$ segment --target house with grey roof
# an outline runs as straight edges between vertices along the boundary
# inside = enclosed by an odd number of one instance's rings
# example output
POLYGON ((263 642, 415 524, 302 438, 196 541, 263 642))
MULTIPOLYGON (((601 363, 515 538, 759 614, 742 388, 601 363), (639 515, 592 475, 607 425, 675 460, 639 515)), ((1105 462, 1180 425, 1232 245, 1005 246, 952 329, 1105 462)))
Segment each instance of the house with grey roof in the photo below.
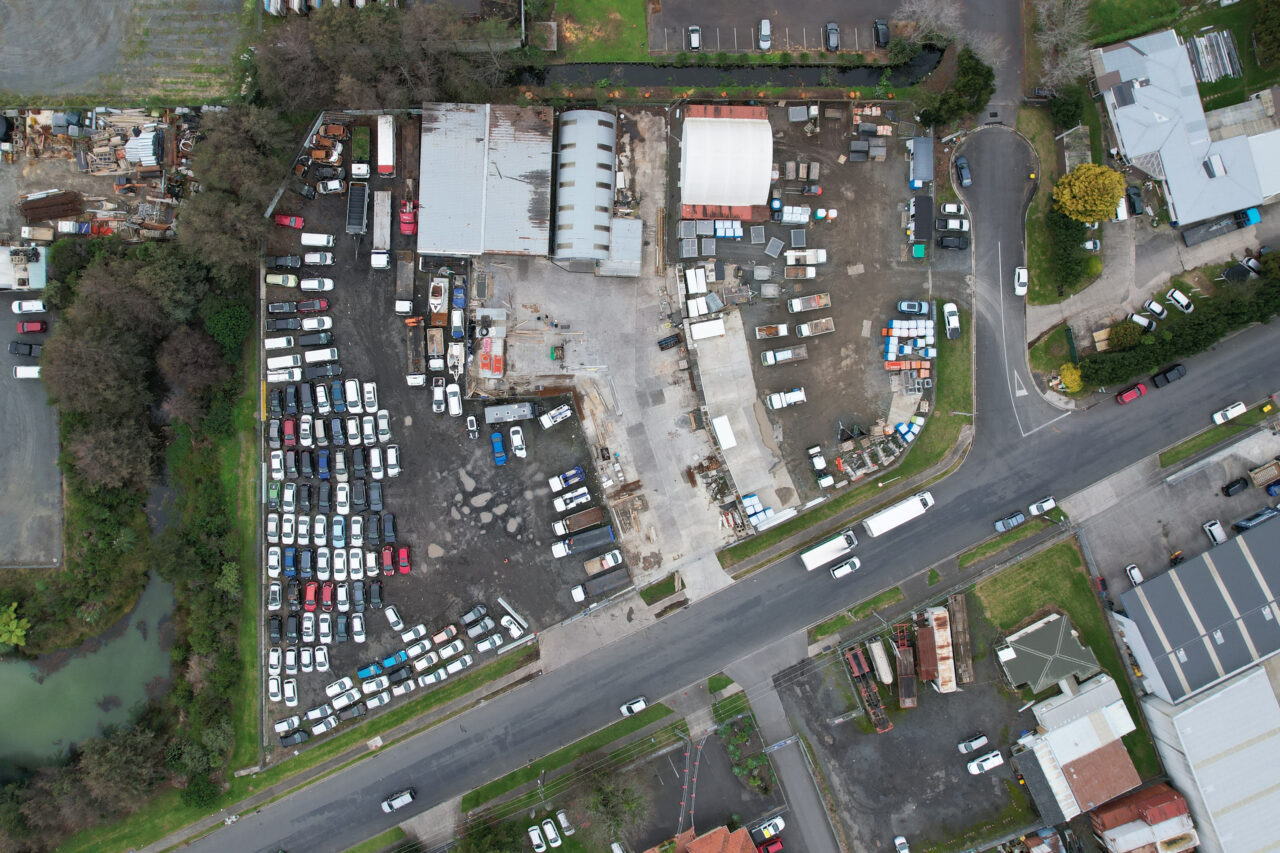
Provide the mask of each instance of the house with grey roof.
POLYGON ((1211 135, 1185 46, 1173 30, 1164 30, 1090 51, 1095 88, 1102 98, 1116 136, 1120 160, 1141 170, 1162 186, 1173 224, 1187 225, 1262 204, 1265 196, 1248 136, 1215 139, 1211 135))

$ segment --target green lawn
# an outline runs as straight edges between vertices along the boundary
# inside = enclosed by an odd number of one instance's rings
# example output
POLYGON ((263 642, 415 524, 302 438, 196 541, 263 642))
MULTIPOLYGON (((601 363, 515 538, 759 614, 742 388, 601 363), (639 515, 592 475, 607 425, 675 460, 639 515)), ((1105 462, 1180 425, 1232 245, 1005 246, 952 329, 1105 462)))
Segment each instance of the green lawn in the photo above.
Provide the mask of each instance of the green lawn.
POLYGON ((1050 522, 1043 518, 1032 518, 1018 527, 997 536, 960 555, 958 559, 959 568, 963 569, 975 563, 1001 551, 1013 544, 1037 533, 1049 526, 1050 522))
POLYGON ((903 600, 904 595, 901 589, 896 586, 885 590, 873 597, 855 606, 850 612, 855 622, 871 615, 874 611, 882 609, 903 600))
POLYGON ((1214 425, 1171 448, 1162 452, 1159 458, 1161 467, 1168 467, 1211 447, 1233 436, 1244 432, 1262 422, 1270 414, 1261 407, 1249 410, 1235 419, 1224 424, 1214 425))
POLYGON ((527 783, 535 781, 541 773, 558 769, 585 755, 627 736, 673 713, 667 706, 659 703, 650 706, 638 714, 621 720, 527 765, 492 781, 464 795, 461 802, 461 811, 466 813, 527 783))
POLYGON ((651 605, 673 595, 676 590, 676 573, 671 573, 661 580, 640 590, 640 596, 646 603, 651 605))
POLYGON ((708 680, 707 688, 709 693, 717 693, 733 685, 735 681, 722 673, 717 673, 708 680))
POLYGON ((1166 27, 1172 24, 1181 9, 1177 0, 1093 0, 1089 5, 1094 45, 1104 45, 1166 27))
MULTIPOLYGON (((1052 608, 1060 610, 1068 616, 1079 633, 1082 643, 1090 648, 1101 665, 1117 682, 1138 728, 1123 739, 1139 773, 1145 779, 1151 779, 1161 772, 1154 747, 1147 733, 1119 653, 1108 628, 1097 596, 1091 587, 1082 558, 1073 542, 1056 544, 979 584, 975 589, 976 597, 986 617, 1001 631, 1007 634, 1021 627, 1033 617, 1052 608)), ((1056 685, 1036 699, 1043 699, 1058 692, 1056 685)))
POLYGON ((1055 143, 1055 129, 1048 109, 1036 107, 1022 107, 1017 113, 1017 129, 1033 144, 1040 162, 1039 187, 1029 206, 1026 219, 1027 264, 1029 275, 1029 291, 1027 297, 1028 304, 1052 304, 1059 301, 1050 265, 1051 241, 1044 218, 1052 203, 1052 187, 1061 175, 1055 143))
POLYGON ((1030 366, 1037 372, 1048 374, 1056 373, 1063 363, 1067 363, 1070 359, 1070 349, 1068 343, 1068 328, 1067 324, 1062 324, 1051 331, 1030 348, 1029 355, 1030 366))
POLYGON ((231 779, 228 790, 211 809, 189 808, 180 803, 178 791, 170 790, 148 801, 140 810, 117 823, 76 834, 59 848, 64 853, 94 853, 101 850, 120 850, 144 847, 175 831, 223 808, 234 805, 247 797, 339 755, 414 718, 464 695, 536 659, 536 648, 523 653, 514 653, 374 718, 363 725, 350 729, 258 774, 231 779))
POLYGON ((219 450, 221 462, 221 479, 230 504, 236 508, 240 546, 240 560, 245 594, 242 601, 238 634, 240 657, 240 681, 238 694, 233 701, 233 714, 236 738, 229 765, 234 770, 258 764, 261 745, 259 696, 261 688, 258 648, 260 608, 259 558, 257 543, 259 497, 257 453, 258 448, 255 414, 260 404, 258 390, 258 351, 256 337, 246 344, 243 365, 245 383, 234 413, 235 435, 222 441, 219 450))
POLYGON ((750 710, 749 701, 745 693, 738 693, 713 704, 713 720, 718 724, 750 710))
POLYGON ((847 611, 842 611, 836 615, 816 625, 809 630, 809 643, 813 643, 838 632, 852 623, 852 619, 847 611))
POLYGON ((934 569, 930 569, 927 578, 927 582, 929 586, 935 585, 941 581, 941 575, 934 569))
POLYGON ((1184 39, 1203 28, 1230 29, 1234 35, 1238 53, 1244 73, 1244 77, 1223 79, 1215 83, 1198 85, 1205 110, 1209 110, 1244 102, 1252 93, 1280 83, 1280 68, 1262 69, 1255 63, 1252 47, 1253 32, 1258 0, 1241 0, 1241 2, 1222 8, 1214 6, 1201 13, 1179 21, 1176 28, 1184 39))
MULTIPOLYGON (((957 442, 962 426, 972 422, 972 344, 970 314, 961 310, 962 336, 956 341, 939 341, 936 373, 934 410, 924 428, 900 465, 884 473, 884 481, 906 479, 926 470, 943 459, 957 442)), ((827 519, 845 512, 860 503, 871 500, 881 492, 879 479, 874 479, 850 490, 801 515, 742 542, 721 550, 717 555, 723 567, 729 568, 827 519)), ((869 507, 868 514, 879 507, 869 507)))
POLYGON ((558 0, 555 7, 555 18, 559 24, 559 57, 566 62, 641 62, 649 60, 645 10, 645 0, 558 0))
POLYGON ((376 853, 405 839, 408 835, 399 827, 394 827, 386 831, 348 849, 345 853, 376 853))
POLYGON ((1087 87, 1080 85, 1079 90, 1082 104, 1083 122, 1089 129, 1092 162, 1096 164, 1105 164, 1101 112, 1101 105, 1093 101, 1088 93, 1087 87))

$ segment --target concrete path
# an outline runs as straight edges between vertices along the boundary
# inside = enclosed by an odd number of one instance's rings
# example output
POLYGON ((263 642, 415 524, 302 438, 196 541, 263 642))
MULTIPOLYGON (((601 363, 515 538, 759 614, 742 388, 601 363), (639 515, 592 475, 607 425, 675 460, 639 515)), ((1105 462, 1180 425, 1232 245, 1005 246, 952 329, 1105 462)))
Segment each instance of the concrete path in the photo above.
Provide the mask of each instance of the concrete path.
POLYGON ((1184 246, 1177 234, 1167 227, 1152 230, 1143 218, 1103 224, 1103 272, 1099 279, 1082 291, 1055 305, 1027 306, 1026 341, 1030 343, 1065 321, 1070 324, 1078 342, 1090 340, 1093 332, 1139 309, 1143 301, 1165 288, 1173 277, 1202 266, 1240 258, 1263 244, 1275 245, 1280 239, 1280 220, 1265 217, 1258 225, 1231 233, 1193 247, 1184 246))
MULTIPOLYGON (((785 816, 786 826, 784 832, 787 848, 814 853, 841 853, 818 787, 804 755, 802 744, 796 739, 769 753, 790 810, 785 816)), ((772 681, 772 675, 803 659, 807 654, 805 633, 797 633, 725 668, 725 674, 744 686, 765 746, 781 744, 795 735, 772 681)))

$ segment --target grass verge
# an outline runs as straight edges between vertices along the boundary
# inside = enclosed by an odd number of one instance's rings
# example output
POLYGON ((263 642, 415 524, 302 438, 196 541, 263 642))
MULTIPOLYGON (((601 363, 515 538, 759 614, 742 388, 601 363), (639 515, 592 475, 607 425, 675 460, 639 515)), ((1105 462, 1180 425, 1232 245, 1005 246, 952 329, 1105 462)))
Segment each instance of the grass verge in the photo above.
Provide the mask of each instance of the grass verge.
POLYGON ((560 56, 565 62, 614 62, 645 61, 649 58, 644 0, 558 0, 555 16, 559 24, 560 56))
POLYGON ((661 580, 640 590, 640 595, 646 604, 652 605, 674 594, 676 590, 676 573, 671 573, 661 580))
POLYGON ((1001 551, 1013 544, 1029 537, 1048 527, 1051 523, 1043 518, 1032 518, 1021 525, 991 539, 960 555, 958 559, 958 565, 962 569, 1001 551))
MULTIPOLYGON (((1098 599, 1090 585, 1081 555, 1073 541, 1054 545, 980 584, 974 590, 987 619, 1006 634, 1051 610, 1060 610, 1067 615, 1080 635, 1081 642, 1092 650, 1102 668, 1115 678, 1138 729, 1122 738, 1142 779, 1154 778, 1161 771, 1154 747, 1147 733, 1118 650, 1107 627, 1098 599)), ((1042 699, 1058 691, 1055 685, 1036 699, 1042 699)))
POLYGON ((1008 795, 1007 804, 993 817, 981 820, 956 833, 946 841, 937 845, 926 844, 924 849, 930 853, 941 853, 945 851, 963 851, 986 848, 992 839, 1007 835, 1031 824, 1037 820, 1025 789, 1012 780, 1002 779, 1008 795))
MULTIPOLYGON (((900 465, 883 473, 895 480, 913 477, 940 462, 958 441, 962 427, 972 421, 972 331, 969 313, 961 311, 961 328, 966 332, 956 341, 940 342, 937 365, 934 408, 924 428, 900 465)), ((872 481, 854 488, 795 518, 718 552, 717 556, 724 568, 728 568, 768 549, 805 530, 876 496, 880 491, 879 481, 872 481)))
POLYGON ((874 611, 882 609, 903 600, 904 595, 900 587, 896 586, 885 590, 873 597, 857 605, 850 611, 854 621, 859 621, 871 615, 874 611))
POLYGON ((1161 467, 1168 467, 1211 447, 1231 437, 1244 432, 1262 422, 1269 415, 1259 407, 1249 410, 1237 418, 1224 424, 1215 425, 1160 453, 1159 459, 1161 467))
POLYGON ((1051 240, 1045 218, 1052 203, 1052 189, 1061 174, 1057 153, 1053 121, 1047 108, 1023 107, 1017 112, 1017 128, 1031 143, 1036 150, 1039 161, 1038 189, 1029 206, 1026 218, 1027 265, 1029 274, 1029 291, 1027 297, 1028 304, 1052 304, 1059 301, 1051 267, 1051 240))
POLYGON ((386 831, 348 849, 345 853, 376 853, 393 844, 397 844, 407 838, 406 833, 399 827, 394 827, 386 831))
POLYGON ((461 811, 466 813, 511 791, 520 786, 536 780, 541 773, 558 769, 581 757, 635 732, 673 713, 671 709, 660 703, 648 707, 640 713, 617 722, 529 764, 490 782, 464 795, 461 802, 461 811))
POLYGON ((716 724, 720 724, 750 710, 749 702, 745 693, 738 693, 713 704, 713 719, 716 724))
POLYGON ((206 816, 337 756, 416 717, 462 696, 535 660, 538 654, 535 647, 522 654, 511 654, 451 683, 374 718, 364 725, 345 732, 260 773, 233 779, 224 795, 210 808, 192 808, 181 804, 178 790, 170 790, 158 796, 124 820, 78 834, 63 844, 59 850, 73 853, 142 848, 206 816))
POLYGON ((718 673, 709 678, 707 688, 709 693, 717 693, 733 685, 735 681, 722 673, 718 673))
POLYGON ((934 569, 930 569, 927 578, 927 584, 931 586, 935 585, 941 581, 941 575, 934 569))
POLYGON ((242 587, 246 592, 242 599, 238 635, 240 666, 239 690, 232 704, 235 740, 229 764, 232 770, 255 765, 259 762, 262 739, 260 705, 261 685, 258 653, 261 591, 257 547, 258 513, 258 444, 254 417, 259 404, 258 385, 258 350, 255 337, 245 344, 244 384, 233 414, 234 436, 224 440, 219 448, 221 480, 230 505, 236 507, 242 587))
POLYGON ((816 625, 808 631, 808 640, 810 644, 814 643, 842 630, 853 622, 847 610, 842 612, 816 625))
POLYGON ((1034 344, 1029 351, 1029 362, 1033 370, 1046 374, 1056 373, 1061 366, 1070 360, 1070 348, 1068 342, 1069 327, 1065 323, 1056 327, 1034 344))

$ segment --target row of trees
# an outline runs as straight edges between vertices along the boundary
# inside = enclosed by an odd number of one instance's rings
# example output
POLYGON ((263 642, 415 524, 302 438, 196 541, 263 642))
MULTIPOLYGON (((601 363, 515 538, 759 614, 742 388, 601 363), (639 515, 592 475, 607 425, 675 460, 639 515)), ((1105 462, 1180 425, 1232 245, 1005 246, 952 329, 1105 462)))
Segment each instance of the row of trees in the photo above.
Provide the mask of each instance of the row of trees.
POLYGON ((1226 285, 1226 289, 1213 299, 1198 301, 1194 312, 1186 315, 1175 314, 1161 323, 1155 332, 1144 333, 1134 324, 1126 320, 1112 328, 1108 351, 1091 354, 1082 359, 1079 366, 1082 381, 1086 387, 1114 386, 1129 381, 1134 377, 1160 369, 1177 360, 1205 350, 1233 331, 1255 322, 1267 322, 1280 313, 1280 259, 1267 254, 1263 259, 1263 276, 1261 280, 1243 285, 1226 285), (1236 287, 1246 292, 1232 292, 1236 287))
POLYGON ((181 210, 177 243, 130 246, 112 238, 61 241, 51 246, 49 299, 60 312, 42 356, 42 376, 61 415, 62 465, 66 487, 65 568, 20 597, 16 615, 29 620, 32 644, 60 635, 78 636, 91 626, 100 631, 131 604, 151 568, 176 585, 174 680, 167 697, 151 705, 138 722, 77 745, 64 765, 39 769, 25 780, 8 786, 0 800, 0 850, 48 850, 64 837, 138 808, 161 783, 178 783, 187 802, 207 805, 219 792, 211 776, 225 766, 236 739, 231 713, 240 671, 237 638, 239 607, 248 580, 240 565, 234 506, 219 476, 219 442, 235 442, 233 411, 243 386, 242 352, 251 328, 258 240, 264 232, 264 197, 284 170, 287 129, 266 111, 240 107, 206 116, 193 157, 205 191, 188 198, 181 210), (141 510, 160 472, 162 453, 170 458, 169 480, 178 492, 178 522, 153 539, 141 510))
POLYGON ((1259 0, 1256 9, 1256 15, 1252 32, 1259 65, 1270 68, 1280 66, 1280 0, 1259 0))

